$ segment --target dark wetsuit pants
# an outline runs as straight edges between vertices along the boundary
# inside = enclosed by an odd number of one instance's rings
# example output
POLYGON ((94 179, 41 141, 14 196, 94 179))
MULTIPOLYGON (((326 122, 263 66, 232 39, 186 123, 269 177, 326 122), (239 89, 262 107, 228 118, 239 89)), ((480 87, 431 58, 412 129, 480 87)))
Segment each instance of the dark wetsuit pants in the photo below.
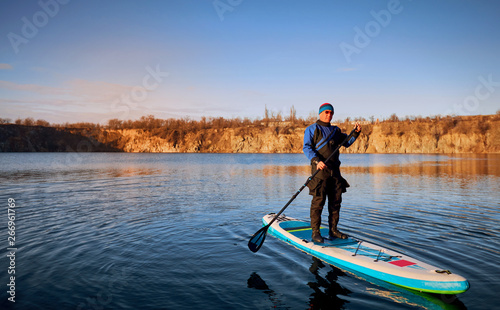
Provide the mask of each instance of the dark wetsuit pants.
POLYGON ((330 231, 336 231, 339 220, 339 216, 342 199, 342 192, 346 190, 342 182, 342 177, 340 176, 331 176, 324 180, 313 190, 309 192, 313 197, 312 199, 310 213, 312 230, 319 229, 321 222, 321 217, 322 211, 327 199, 328 199, 328 213, 329 211, 328 222, 330 231))

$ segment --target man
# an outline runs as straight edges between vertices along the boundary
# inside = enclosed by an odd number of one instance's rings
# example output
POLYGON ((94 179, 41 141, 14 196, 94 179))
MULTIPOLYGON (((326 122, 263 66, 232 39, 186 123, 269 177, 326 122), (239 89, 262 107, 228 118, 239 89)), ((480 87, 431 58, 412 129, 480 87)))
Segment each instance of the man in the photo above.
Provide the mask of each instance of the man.
MULTIPOLYGON (((324 240, 320 233, 321 214, 328 196, 328 208, 329 238, 337 238, 346 239, 348 236, 342 233, 336 228, 339 220, 339 214, 342 198, 342 194, 349 185, 346 180, 342 178, 339 167, 340 167, 339 155, 338 151, 327 163, 325 161, 339 145, 346 139, 347 135, 341 132, 340 127, 330 125, 334 112, 333 106, 328 103, 323 103, 319 109, 319 120, 305 129, 303 151, 311 162, 312 174, 317 169, 321 171, 308 183, 308 185, 312 199, 310 213, 312 232, 312 238, 314 242, 323 243, 324 240)), ((345 142, 343 146, 348 147, 355 141, 361 131, 361 126, 357 122, 355 125, 355 132, 350 140, 345 142)))

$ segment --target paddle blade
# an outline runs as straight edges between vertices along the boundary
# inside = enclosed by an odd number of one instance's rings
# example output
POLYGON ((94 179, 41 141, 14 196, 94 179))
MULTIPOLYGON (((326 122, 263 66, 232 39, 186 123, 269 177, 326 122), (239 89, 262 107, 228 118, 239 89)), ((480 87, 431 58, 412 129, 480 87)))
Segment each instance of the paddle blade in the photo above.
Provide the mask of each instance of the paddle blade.
POLYGON ((269 225, 267 225, 255 233, 249 241, 248 244, 249 249, 254 253, 258 251, 261 247, 264 242, 267 232, 269 225))

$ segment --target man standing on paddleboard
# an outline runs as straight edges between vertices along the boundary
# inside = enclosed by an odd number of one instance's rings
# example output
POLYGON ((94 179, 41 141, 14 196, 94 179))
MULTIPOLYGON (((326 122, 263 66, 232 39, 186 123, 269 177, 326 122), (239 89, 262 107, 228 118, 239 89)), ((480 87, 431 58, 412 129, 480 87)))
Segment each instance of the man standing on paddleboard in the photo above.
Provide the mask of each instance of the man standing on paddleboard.
MULTIPOLYGON (((330 160, 326 162, 325 161, 340 144, 346 139, 347 135, 341 132, 340 127, 330 125, 334 112, 333 106, 328 103, 323 103, 319 109, 319 120, 306 128, 304 136, 303 152, 311 162, 312 174, 317 170, 321 170, 307 185, 312 196, 310 213, 312 232, 312 240, 323 244, 324 240, 320 233, 321 214, 328 196, 328 208, 329 238, 337 238, 346 239, 348 236, 340 232, 337 227, 342 199, 342 194, 349 185, 345 179, 340 175, 340 162, 338 153, 332 156, 330 160)), ((354 135, 342 145, 348 147, 352 145, 361 132, 361 127, 356 121, 354 135)))

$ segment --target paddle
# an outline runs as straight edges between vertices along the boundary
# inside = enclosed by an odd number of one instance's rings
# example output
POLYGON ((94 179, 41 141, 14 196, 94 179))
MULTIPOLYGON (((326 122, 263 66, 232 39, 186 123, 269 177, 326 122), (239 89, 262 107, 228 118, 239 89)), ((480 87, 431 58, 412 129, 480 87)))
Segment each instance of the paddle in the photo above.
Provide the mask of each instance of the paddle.
MULTIPOLYGON (((248 246, 251 251, 255 253, 260 249, 265 240, 266 235, 268 230, 271 225, 292 202, 316 175, 320 170, 316 170, 307 180, 302 186, 292 197, 286 204, 275 216, 268 224, 257 231, 251 238, 248 243, 248 246)), ((344 140, 332 153, 324 162, 325 163, 329 161, 333 156, 340 148, 343 144, 350 140, 356 130, 354 128, 350 133, 344 140)))

